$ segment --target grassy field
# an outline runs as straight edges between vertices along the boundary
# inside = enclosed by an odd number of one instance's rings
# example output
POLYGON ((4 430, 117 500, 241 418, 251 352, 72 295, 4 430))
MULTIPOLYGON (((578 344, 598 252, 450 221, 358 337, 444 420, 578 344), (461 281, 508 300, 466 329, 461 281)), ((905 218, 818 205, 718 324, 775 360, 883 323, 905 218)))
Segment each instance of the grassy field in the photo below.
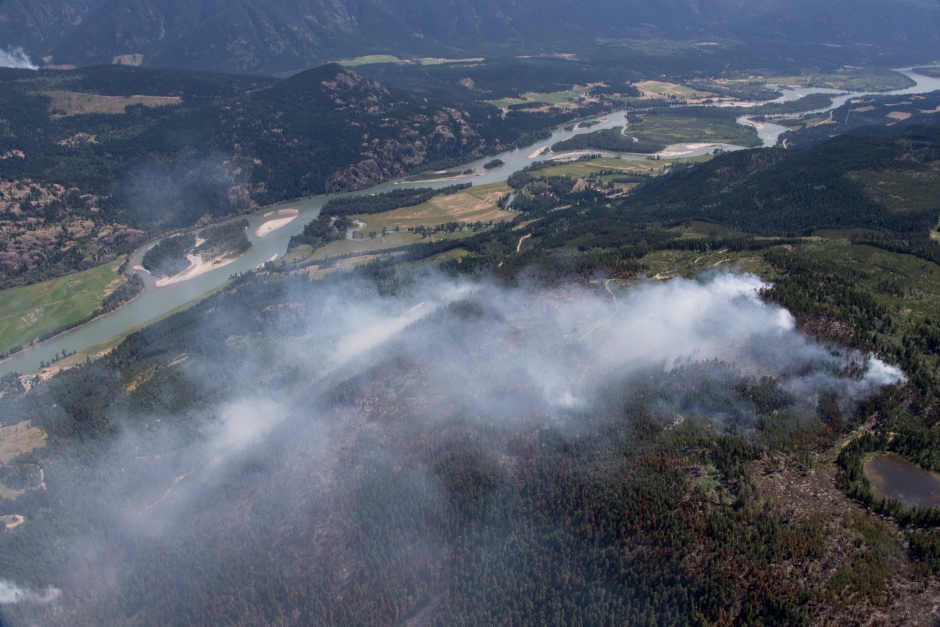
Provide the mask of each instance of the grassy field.
POLYGON ((460 63, 477 63, 485 61, 484 57, 473 58, 453 59, 428 57, 426 58, 420 58, 416 60, 420 65, 427 66, 460 63))
POLYGON ((460 63, 478 63, 484 61, 483 57, 453 59, 449 58, 425 57, 412 60, 406 59, 402 59, 394 55, 380 54, 367 55, 345 60, 339 61, 340 64, 346 67, 354 67, 373 64, 389 64, 393 63, 404 64, 412 64, 426 66, 440 65, 460 63))
POLYGON ((403 230, 420 226, 432 228, 450 222, 472 223, 477 221, 486 222, 492 220, 497 222, 509 219, 515 215, 499 209, 497 203, 500 198, 512 191, 506 183, 493 184, 470 188, 454 194, 436 196, 427 202, 413 207, 408 207, 382 213, 354 217, 368 224, 361 232, 367 234, 372 231, 379 233, 385 228, 391 232, 396 226, 403 230))
POLYGON ((289 263, 320 260, 343 255, 366 254, 408 245, 444 239, 459 239, 474 235, 471 231, 434 234, 427 239, 405 229, 420 227, 432 228, 451 222, 467 224, 478 222, 499 222, 514 218, 516 214, 499 209, 497 201, 512 191, 506 183, 495 183, 467 189, 451 195, 439 195, 424 203, 419 205, 376 214, 351 216, 351 218, 367 224, 357 232, 365 238, 351 240, 347 239, 337 240, 312 252, 309 246, 298 247, 284 258, 289 263), (386 235, 373 238, 368 237, 370 232, 381 233, 384 227, 387 231, 386 235))
POLYGON ((579 161, 564 164, 538 171, 539 176, 565 176, 583 178, 608 170, 617 170, 625 174, 652 175, 659 175, 666 167, 677 162, 702 162, 711 159, 712 155, 703 155, 698 157, 674 159, 650 160, 627 160, 612 158, 601 158, 588 161, 579 161))
POLYGON ((118 274, 118 269, 123 262, 122 258, 83 272, 68 275, 33 285, 0 291, 0 351, 6 351, 13 347, 25 344, 57 328, 86 318, 102 305, 103 299, 127 280, 118 274))
POLYGON ((634 85, 642 91, 656 96, 667 97, 673 97, 686 100, 691 99, 702 99, 716 96, 716 94, 703 91, 698 91, 683 85, 665 82, 648 80, 637 83, 634 85))
POLYGON ((532 92, 523 94, 521 98, 509 98, 492 101, 489 103, 501 109, 507 109, 512 105, 530 102, 536 102, 548 105, 553 105, 562 108, 573 108, 577 106, 576 100, 585 94, 590 89, 586 87, 575 86, 572 90, 550 93, 540 93, 532 92))
POLYGON ((141 96, 122 97, 118 96, 104 96, 92 94, 63 91, 48 91, 43 93, 52 99, 51 111, 54 117, 60 117, 95 113, 110 114, 124 114, 127 106, 136 105, 142 105, 150 107, 169 106, 181 104, 183 100, 179 97, 141 96))
POLYGON ((7 464, 17 456, 45 446, 47 438, 46 433, 39 428, 32 426, 30 420, 21 423, 0 428, 0 463, 7 464))
POLYGON ((907 88, 913 86, 914 82, 904 75, 894 71, 872 68, 859 68, 827 73, 808 73, 797 76, 775 76, 767 77, 768 82, 783 85, 795 85, 808 87, 825 88, 853 91, 884 92, 907 88))
POLYGON ((348 67, 354 67, 373 64, 398 63, 402 63, 404 60, 392 55, 366 55, 351 59, 339 61, 339 64, 348 67))
POLYGON ((757 131, 753 127, 740 125, 731 117, 726 118, 709 116, 701 117, 678 111, 661 112, 630 113, 627 134, 636 137, 642 141, 661 144, 668 144, 695 142, 708 143, 725 143, 748 147, 755 147, 761 144, 757 131))

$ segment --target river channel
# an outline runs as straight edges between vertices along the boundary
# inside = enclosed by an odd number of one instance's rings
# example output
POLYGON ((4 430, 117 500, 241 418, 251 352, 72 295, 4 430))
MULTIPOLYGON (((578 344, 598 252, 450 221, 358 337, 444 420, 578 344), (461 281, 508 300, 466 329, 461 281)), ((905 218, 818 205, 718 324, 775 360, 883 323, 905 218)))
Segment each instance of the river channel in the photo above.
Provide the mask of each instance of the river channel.
MULTIPOLYGON (((91 322, 21 351, 0 363, 0 376, 13 372, 28 373, 36 371, 42 361, 52 361, 60 351, 84 351, 173 310, 223 285, 232 275, 248 271, 284 254, 290 237, 300 232, 307 223, 317 216, 325 203, 333 197, 374 194, 409 187, 440 188, 457 183, 472 182, 475 186, 504 181, 509 175, 531 164, 540 150, 578 134, 625 125, 627 109, 592 118, 600 123, 585 129, 556 129, 550 138, 527 148, 513 150, 474 161, 456 169, 475 171, 470 175, 428 182, 389 181, 364 190, 297 200, 267 207, 253 214, 232 219, 247 218, 250 224, 248 234, 253 247, 243 256, 235 261, 188 280, 158 287, 147 271, 139 271, 147 287, 140 296, 123 307, 91 322), (271 213, 283 209, 296 209, 299 216, 288 224, 261 237, 254 232, 263 223, 281 216, 271 213), (481 166, 496 157, 506 162, 503 167, 487 171, 481 166)), ((811 93, 841 93, 827 110, 840 106, 851 98, 873 94, 860 92, 850 93, 811 88, 784 89, 783 96, 772 102, 792 101, 811 93)), ((666 149, 661 155, 665 158, 706 154, 719 147, 729 151, 742 148, 723 144, 677 144, 666 149)), ((940 80, 914 73, 910 67, 898 70, 918 83, 910 88, 876 95, 899 95, 923 93, 940 90, 940 80)), ((759 125, 744 116, 738 122, 755 126, 765 146, 773 146, 786 127, 764 123, 759 125)), ((137 266, 151 243, 137 250, 130 265, 137 266)), ((648 155, 622 154, 623 159, 644 160, 648 155)), ((751 106, 762 103, 732 103, 736 106, 751 106)))

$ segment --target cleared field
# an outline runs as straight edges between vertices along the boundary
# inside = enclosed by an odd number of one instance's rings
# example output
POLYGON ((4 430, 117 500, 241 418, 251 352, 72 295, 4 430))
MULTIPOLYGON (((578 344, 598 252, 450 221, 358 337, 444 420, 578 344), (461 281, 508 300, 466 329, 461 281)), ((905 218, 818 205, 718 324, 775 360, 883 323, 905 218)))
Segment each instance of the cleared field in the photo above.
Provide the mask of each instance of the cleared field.
POLYGON ((396 247, 444 239, 460 239, 474 235, 469 230, 450 233, 436 233, 426 238, 406 230, 418 227, 434 228, 452 222, 467 224, 478 222, 499 222, 511 219, 517 214, 501 210, 497 204, 500 198, 512 191, 506 183, 496 183, 488 185, 470 188, 451 195, 439 195, 422 204, 377 214, 351 216, 351 218, 366 223, 365 227, 358 231, 365 239, 345 239, 332 242, 310 254, 309 248, 294 250, 288 261, 298 262, 306 260, 315 261, 336 256, 376 252, 396 247), (380 235, 384 227, 387 235, 369 238, 371 231, 380 235))
POLYGON ((351 59, 339 61, 339 64, 348 67, 354 67, 372 64, 397 63, 403 63, 402 59, 392 55, 366 55, 351 59))
POLYGON ((660 113, 630 113, 627 134, 636 137, 641 141, 667 145, 692 142, 713 143, 725 143, 748 147, 755 147, 761 145, 759 135, 753 127, 738 124, 733 117, 725 117, 707 116, 699 117, 682 112, 669 112, 660 113))
POLYGON ((421 242, 421 237, 413 233, 400 232, 387 234, 386 236, 360 240, 338 240, 316 250, 309 259, 315 261, 337 256, 373 252, 421 242))
POLYGON ((512 191, 506 183, 495 183, 489 185, 474 187, 449 195, 439 195, 420 205, 398 209, 378 214, 354 216, 368 225, 360 231, 367 234, 373 231, 380 234, 383 227, 392 232, 397 225, 402 230, 422 226, 431 228, 451 222, 470 223, 476 222, 501 221, 512 218, 514 214, 499 209, 497 203, 500 198, 512 191))
POLYGON ((444 58, 433 58, 430 57, 426 58, 422 58, 415 60, 421 65, 429 66, 434 65, 438 65, 460 63, 478 63, 484 61, 485 59, 481 57, 475 58, 454 59, 444 58))
POLYGON ((171 106, 181 104, 183 100, 179 97, 139 96, 122 97, 118 96, 105 96, 83 93, 63 91, 48 91, 42 93, 52 98, 52 105, 51 110, 54 117, 62 117, 94 113, 107 114, 124 114, 127 106, 136 105, 141 105, 152 107, 171 106))
POLYGON ((636 161, 610 158, 601 158, 588 161, 583 161, 568 163, 538 171, 537 176, 565 176, 581 178, 590 176, 603 171, 616 170, 625 174, 654 175, 662 174, 663 169, 676 162, 695 162, 706 161, 712 158, 709 154, 696 157, 675 159, 647 160, 636 161))
POLYGON ((68 275, 33 285, 0 291, 0 351, 6 351, 13 347, 23 345, 59 327, 79 321, 89 316, 102 305, 103 300, 127 280, 117 272, 123 262, 123 258, 86 271, 68 275))
POLYGON ((873 68, 866 68, 824 73, 809 73, 798 76, 773 76, 767 78, 768 82, 783 85, 796 85, 808 87, 836 89, 850 91, 862 91, 881 92, 902 89, 913 86, 915 81, 898 72, 873 68))
POLYGON ((7 464, 17 456, 45 446, 47 438, 46 433, 41 429, 33 426, 29 420, 17 424, 0 428, 0 463, 7 464))
POLYGON ((648 95, 664 97, 674 97, 684 99, 699 99, 713 97, 717 95, 710 92, 695 90, 683 85, 658 81, 643 81, 635 84, 635 87, 648 95))
POLYGON ((552 105, 564 108, 568 107, 573 108, 577 106, 576 100, 587 92, 589 88, 577 86, 571 90, 551 93, 539 93, 531 92, 523 94, 521 98, 508 98, 489 102, 500 109, 507 109, 512 105, 526 103, 540 103, 546 105, 552 105))

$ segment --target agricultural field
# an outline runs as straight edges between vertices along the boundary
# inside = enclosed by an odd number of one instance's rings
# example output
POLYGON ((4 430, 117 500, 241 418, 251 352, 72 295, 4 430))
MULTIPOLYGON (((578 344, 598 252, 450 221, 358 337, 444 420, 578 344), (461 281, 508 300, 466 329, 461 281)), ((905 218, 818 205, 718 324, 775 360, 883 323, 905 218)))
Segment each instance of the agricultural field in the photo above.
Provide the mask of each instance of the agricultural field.
POLYGON ((455 59, 443 58, 426 57, 414 60, 422 66, 428 66, 463 63, 478 63, 482 62, 486 59, 482 57, 471 58, 455 59))
POLYGON ((740 125, 735 121, 733 113, 722 115, 709 110, 707 115, 698 115, 694 112, 682 111, 651 112, 631 113, 628 120, 627 134, 638 139, 642 142, 665 145, 693 142, 712 143, 725 143, 748 147, 755 147, 761 144, 757 131, 753 127, 740 125))
POLYGON ((14 347, 22 345, 58 328, 85 319, 103 304, 103 300, 127 280, 117 272, 125 258, 121 258, 86 271, 68 275, 36 284, 0 291, 0 351, 7 351, 14 347))
POLYGON ((906 76, 895 71, 872 68, 848 68, 840 71, 825 73, 807 73, 796 76, 767 76, 768 82, 781 85, 789 85, 820 88, 826 88, 850 91, 883 92, 892 91, 912 87, 915 83, 906 76))
POLYGON ((402 59, 393 55, 376 54, 362 56, 351 59, 339 61, 340 65, 347 67, 355 67, 367 65, 384 64, 403 64, 427 66, 431 66, 464 63, 478 63, 486 60, 482 57, 456 59, 448 58, 426 57, 414 59, 402 59))
POLYGON ((397 63, 402 63, 403 60, 393 55, 367 55, 339 61, 339 64, 348 67, 355 67, 374 64, 397 63))
POLYGON ((612 158, 600 158, 587 161, 576 161, 562 164, 539 171, 539 176, 567 176, 575 178, 585 178, 605 171, 616 170, 625 174, 646 175, 660 175, 666 167, 678 162, 701 162, 712 158, 711 154, 696 157, 676 159, 646 160, 628 160, 612 158))
POLYGON ((512 218, 514 214, 500 209, 497 205, 500 198, 512 191, 506 183, 495 183, 488 185, 469 188, 453 194, 436 196, 427 202, 413 207, 402 208, 383 213, 353 217, 367 223, 361 232, 366 234, 373 231, 380 233, 383 228, 392 231, 396 226, 403 230, 422 226, 431 228, 451 222, 470 223, 492 221, 497 222, 512 218))
POLYGON ((433 229, 449 223, 471 224, 476 223, 501 222, 512 218, 517 214, 499 209, 498 200, 512 191, 505 182, 469 188, 453 194, 436 196, 423 204, 375 214, 350 216, 350 218, 366 225, 357 229, 354 239, 344 239, 332 242, 312 252, 309 246, 302 246, 292 250, 284 260, 290 263, 319 260, 345 255, 374 252, 418 243, 446 239, 458 239, 472 235, 472 231, 438 232, 424 238, 413 231, 417 228, 433 229), (373 232, 378 236, 369 237, 373 232), (384 228, 386 233, 381 235, 384 228))
POLYGON ((714 97, 717 95, 710 92, 698 90, 679 84, 649 80, 636 83, 635 87, 643 92, 645 97, 666 98, 675 98, 685 100, 697 100, 714 97))
POLYGON ((51 98, 51 111, 53 118, 90 114, 123 114, 128 106, 139 105, 150 107, 158 107, 179 105, 183 100, 179 97, 149 96, 106 96, 93 94, 64 91, 48 91, 43 93, 51 98))
POLYGON ((489 103, 501 109, 507 110, 513 105, 517 105, 525 103, 540 103, 545 105, 554 106, 561 108, 575 108, 578 106, 576 101, 583 96, 589 91, 590 87, 576 86, 570 90, 551 93, 543 93, 531 92, 523 94, 520 98, 508 98, 492 101, 489 103))

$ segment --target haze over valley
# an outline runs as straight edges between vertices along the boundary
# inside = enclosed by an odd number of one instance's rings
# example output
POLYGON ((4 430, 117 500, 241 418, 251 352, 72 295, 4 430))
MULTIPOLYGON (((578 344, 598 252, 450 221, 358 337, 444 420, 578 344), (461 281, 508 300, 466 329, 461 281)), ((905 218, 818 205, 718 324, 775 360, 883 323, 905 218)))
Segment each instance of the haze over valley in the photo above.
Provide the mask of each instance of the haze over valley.
POLYGON ((387 625, 936 624, 940 605, 940 138, 940 6, 932 0, 806 3, 801 0, 430 2, 424 0, 176 2, 168 0, 4 0, 0 16, 0 625, 387 625))

